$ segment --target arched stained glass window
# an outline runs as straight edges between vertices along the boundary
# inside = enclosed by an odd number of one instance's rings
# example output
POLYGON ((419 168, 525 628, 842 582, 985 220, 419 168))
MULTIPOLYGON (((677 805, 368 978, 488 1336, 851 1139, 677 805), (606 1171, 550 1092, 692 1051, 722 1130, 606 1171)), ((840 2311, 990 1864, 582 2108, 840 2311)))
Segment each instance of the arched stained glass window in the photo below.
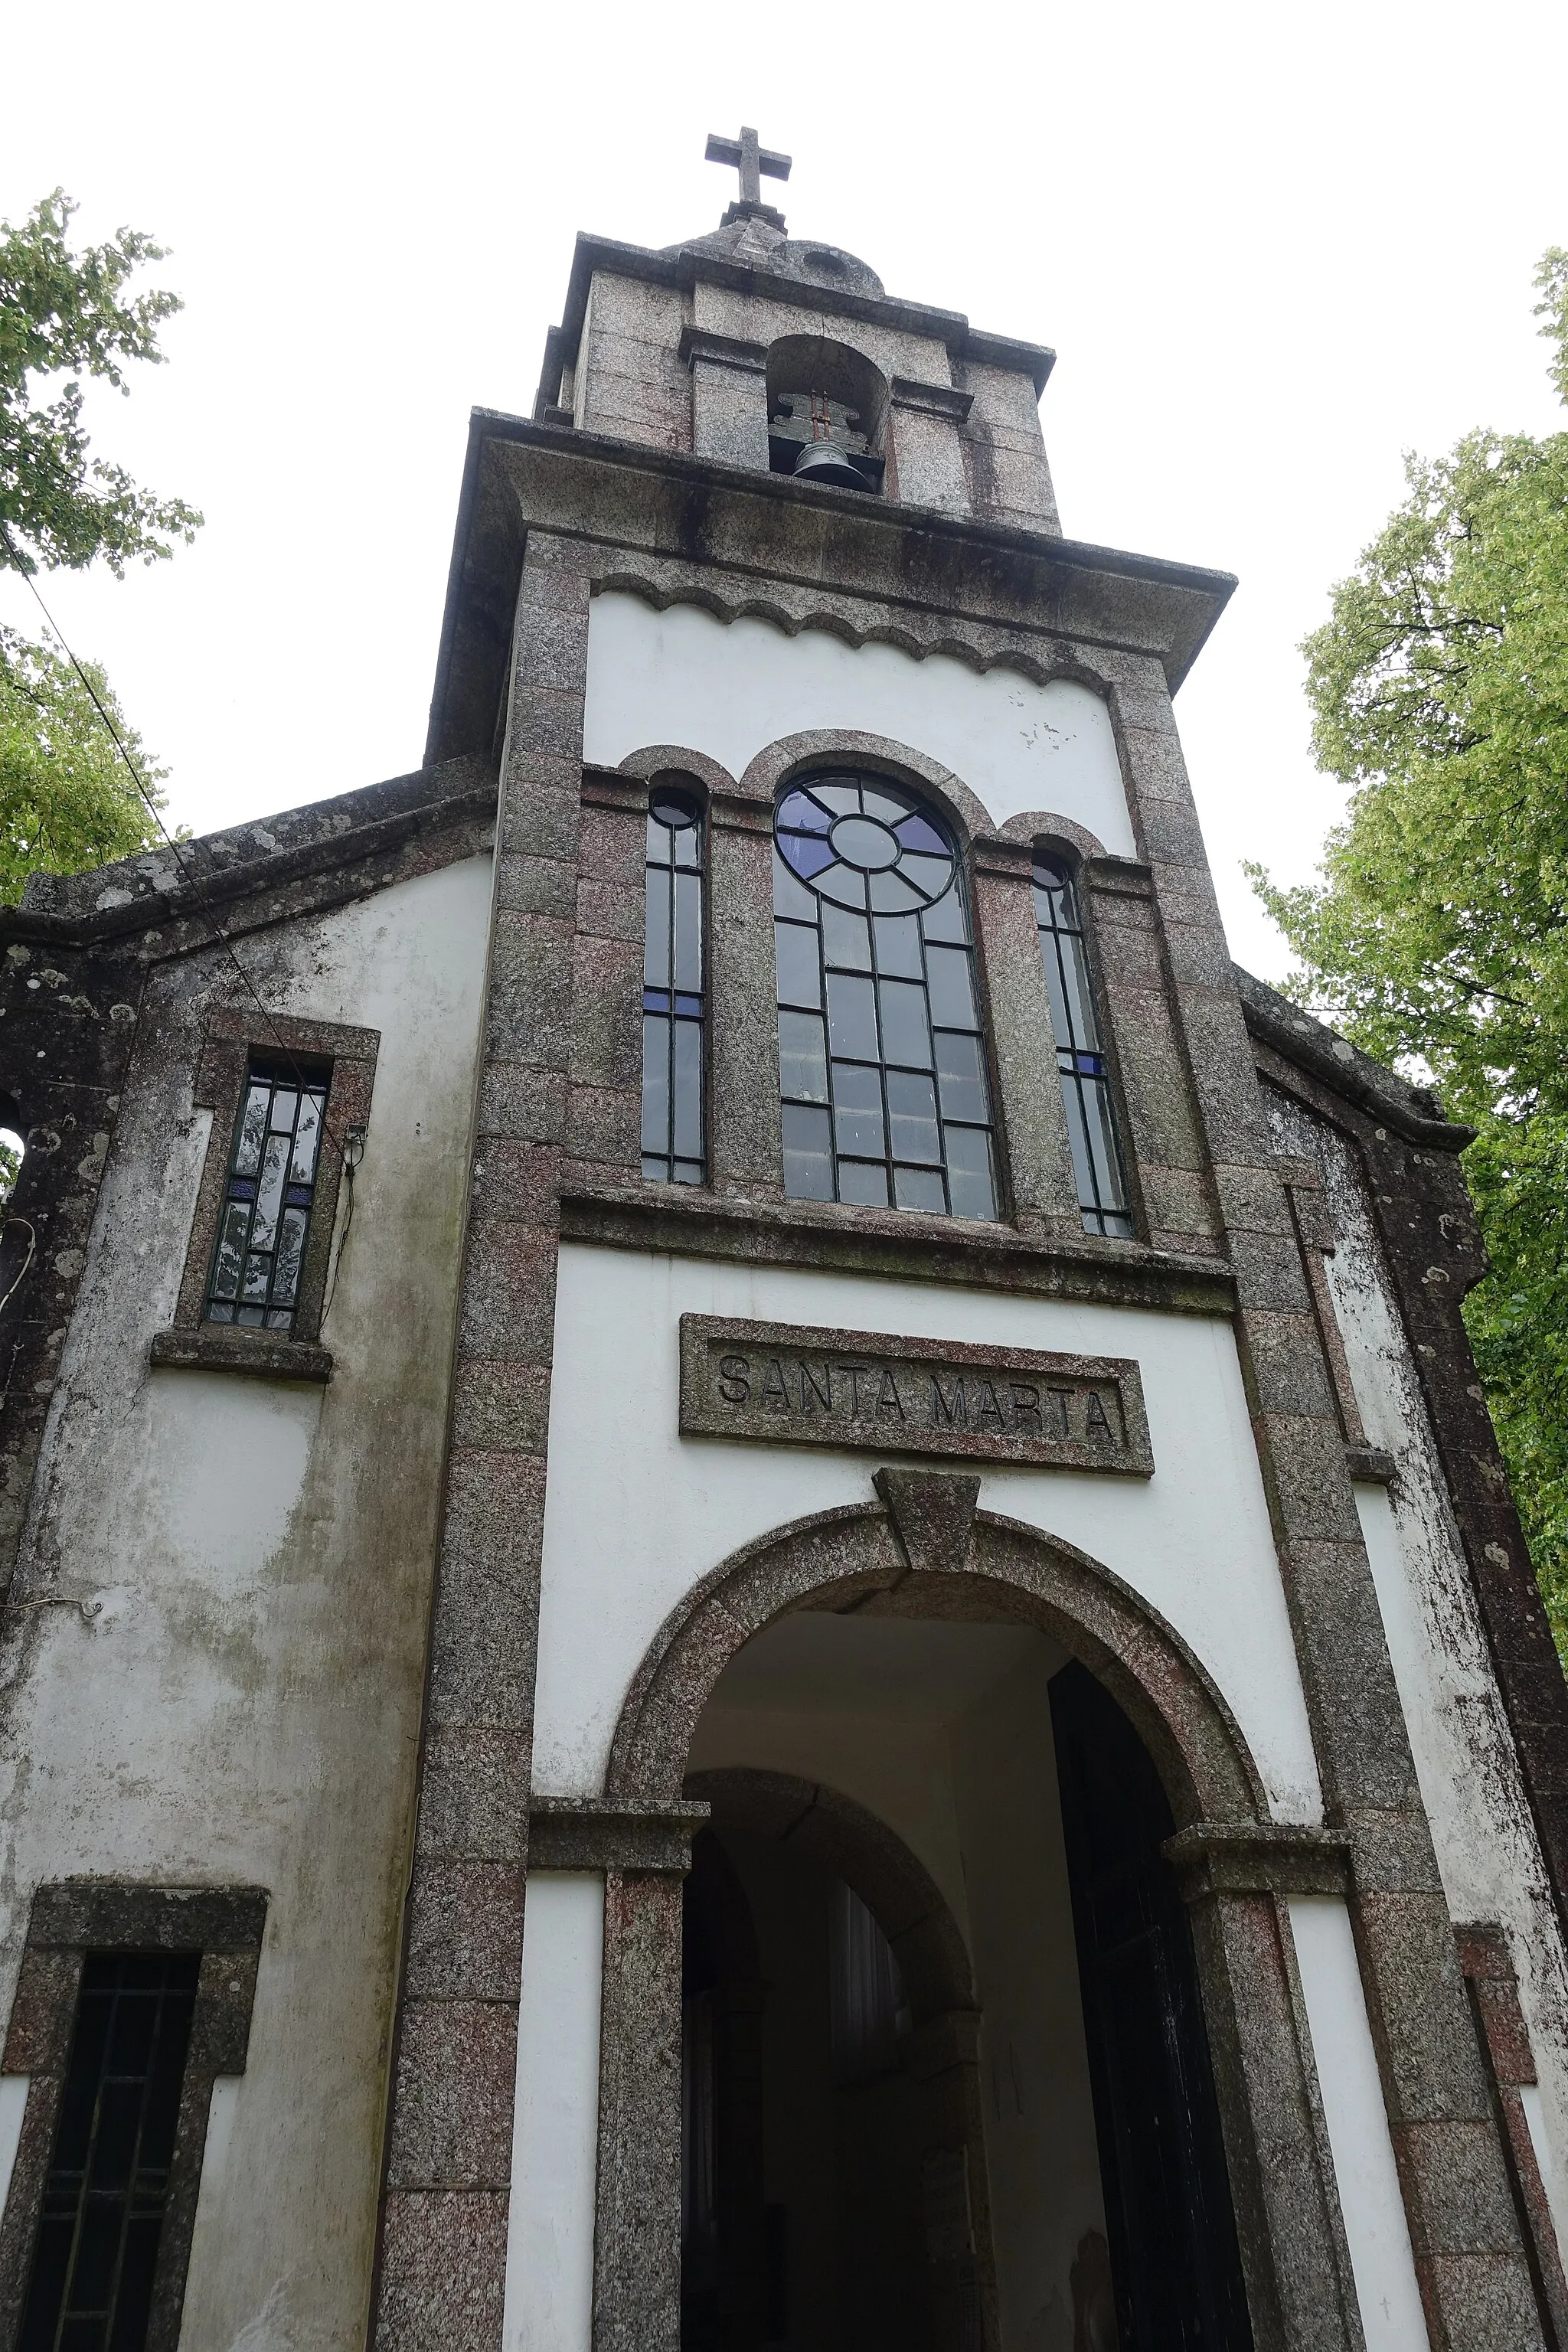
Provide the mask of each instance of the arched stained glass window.
POLYGON ((705 1147, 703 1128, 704 956, 702 894, 703 821, 697 797, 677 787, 655 786, 647 821, 645 963, 641 1147, 643 1176, 655 1181, 696 1184, 705 1181, 705 1147))
POLYGON ((1048 992, 1075 1176, 1085 1231, 1129 1238, 1134 1233, 1114 1103, 1101 1039, 1073 873, 1064 860, 1037 849, 1034 863, 1034 892, 1037 928, 1048 992))
POLYGON ((785 1192, 789 1198, 850 1202, 988 1219, 997 1214, 991 1113, 968 912, 955 847, 942 823, 901 789, 879 776, 835 770, 789 788, 777 808, 773 867, 785 1192))

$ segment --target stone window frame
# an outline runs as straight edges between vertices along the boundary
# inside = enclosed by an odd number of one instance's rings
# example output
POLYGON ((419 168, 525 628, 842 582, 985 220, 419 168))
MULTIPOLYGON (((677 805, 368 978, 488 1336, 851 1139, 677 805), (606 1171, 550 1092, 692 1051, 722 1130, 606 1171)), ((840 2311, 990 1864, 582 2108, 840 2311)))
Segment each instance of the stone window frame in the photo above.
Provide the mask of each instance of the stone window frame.
MULTIPOLYGON (((1093 1252, 1108 1265, 1135 1265, 1151 1246, 1153 1222, 1143 1192, 1144 1138, 1124 1083, 1116 1009, 1100 965, 1090 898, 1105 875, 1145 877, 1138 862, 1109 856, 1100 839, 1058 811, 1023 811, 998 826, 963 778, 913 746, 860 730, 806 730, 777 738, 752 755, 738 777, 689 744, 651 743, 624 757, 614 771, 584 766, 584 802, 668 779, 703 788, 708 815, 708 1181, 704 1187, 644 1187, 649 1210, 702 1215, 716 1201, 754 1205, 786 1222, 796 1244, 864 1246, 896 1234, 938 1248, 961 1233, 966 1247, 993 1247, 1012 1236, 1028 1246, 1093 1252), (999 1214, 992 1224, 853 1203, 786 1202, 783 1189, 771 879, 774 811, 780 795, 799 777, 830 765, 877 773, 933 805, 956 841, 969 894, 991 1104, 999 1214), (1077 1198, 1033 903, 1032 864, 1037 840, 1070 856, 1079 870, 1105 1048, 1121 1129, 1134 1232, 1131 1239, 1086 1236, 1077 1198)), ((584 1168, 583 1214, 595 1218, 593 1172, 584 1168)), ((616 1211, 639 1214, 629 1194, 618 1193, 616 1211)))
POLYGON ((1032 866, 1037 852, 1056 857, 1068 867, 1078 903, 1079 928, 1100 1032, 1100 1047, 1111 1104, 1132 1234, 1124 1238, 1147 1246, 1151 1226, 1142 1190, 1138 1152, 1121 1062, 1118 1027, 1106 980, 1094 898, 1095 866, 1106 854, 1094 835, 1058 815, 1039 814, 1013 819, 1004 830, 1028 846, 1032 866))
MULTIPOLYGON (((958 775, 908 745, 858 730, 828 728, 790 735, 768 745, 747 763, 738 791, 765 813, 769 849, 767 900, 755 918, 765 922, 770 984, 767 1008, 770 1025, 777 1022, 777 988, 773 958, 773 845, 777 808, 789 790, 815 774, 836 767, 882 777, 931 807, 952 838, 968 908, 973 970, 991 1113, 990 1129, 997 1213, 990 1224, 1004 1229, 1016 1222, 1018 1198, 1008 1105, 1014 1094, 1000 1059, 991 961, 988 955, 976 861, 995 833, 984 806, 958 775)), ((877 1208, 838 1201, 807 1203, 790 1202, 789 1208, 839 1222, 918 1220, 921 1226, 963 1230, 971 1221, 942 1213, 877 1208)), ((774 1115, 781 1097, 775 1045, 773 1065, 774 1115)))
MULTIPOLYGON (((697 1184, 666 1182, 641 1175, 639 1150, 639 1181, 667 1193, 706 1195, 712 1190, 713 1095, 713 1046, 716 1007, 713 972, 712 796, 710 781, 693 766, 678 758, 639 775, 638 815, 645 840, 654 792, 665 787, 680 793, 696 803, 702 841, 700 885, 702 960, 701 1056, 702 1181, 697 1184)), ((647 875, 645 845, 643 891, 637 936, 639 1005, 646 970, 647 875)), ((638 1135, 640 1139, 642 1064, 639 1052, 638 1135)))
POLYGON ((177 2352, 214 2084, 246 2071, 258 1965, 269 1900, 267 1889, 252 1885, 175 1887, 84 1879, 42 1885, 35 1891, 0 2073, 30 2078, 15 2162, 0 2223, 0 2347, 14 2347, 20 2326, 76 2020, 83 1964, 88 1952, 200 1952, 200 1965, 145 2352, 177 2352))
POLYGON ((381 1034, 378 1030, 280 1015, 261 1022, 253 1008, 221 1004, 210 1012, 193 1081, 193 1106, 212 1110, 213 1118, 173 1324, 154 1337, 150 1354, 154 1364, 328 1381, 333 1360, 321 1340, 344 1161, 340 1145, 368 1129, 381 1034), (252 1060, 290 1055, 329 1065, 322 1143, 292 1333, 206 1322, 204 1312, 241 1101, 252 1060))

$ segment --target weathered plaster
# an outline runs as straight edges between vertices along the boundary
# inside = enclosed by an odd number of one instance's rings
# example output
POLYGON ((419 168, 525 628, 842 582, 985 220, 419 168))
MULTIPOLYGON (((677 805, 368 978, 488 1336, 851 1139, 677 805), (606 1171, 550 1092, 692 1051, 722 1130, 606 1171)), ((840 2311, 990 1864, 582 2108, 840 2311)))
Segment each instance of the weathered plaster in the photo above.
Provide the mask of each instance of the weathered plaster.
POLYGON ((46 1875, 262 1885, 273 1897, 254 2014, 251 2070, 231 2095, 226 2158, 206 2169, 193 2246, 183 2337, 186 2352, 221 2352, 254 2323, 302 2346, 349 2346, 363 2332, 442 1446, 489 870, 472 858, 247 945, 247 961, 270 1004, 300 1018, 369 1024, 385 1034, 353 1219, 325 1328, 339 1370, 328 1391, 148 1367, 148 1339, 171 1319, 209 1118, 189 1103, 204 992, 235 985, 219 954, 161 971, 155 980, 91 1234, 6 1625, 0 1967, 8 2004, 33 1886, 46 1875))
MULTIPOLYGON (((1447 1905, 1455 1921, 1499 1922, 1507 1928, 1541 2081, 1541 2113, 1560 2180, 1568 2151, 1568 1972, 1538 1843, 1418 1380, 1351 1146, 1313 1118, 1277 1100, 1273 1117, 1287 1149, 1315 1158, 1321 1168, 1336 1246, 1325 1265, 1357 1402, 1370 1444, 1392 1454, 1398 1475, 1391 1491, 1358 1486, 1358 1507, 1447 1905)), ((1554 2206, 1560 2239, 1568 2244, 1568 2215, 1558 2195, 1554 2206)))
POLYGON ((1086 828, 1113 855, 1136 855, 1110 719, 1104 702, 1086 687, 1062 677, 1043 685, 1009 668, 976 672, 938 652, 919 660, 891 645, 850 646, 819 629, 791 638, 763 620, 741 618, 726 625, 693 604, 658 612, 637 596, 608 593, 595 596, 591 610, 584 758, 612 768, 647 743, 688 743, 739 776, 767 744, 807 728, 845 730, 889 738, 942 762, 970 787, 998 826, 1023 812, 1056 812, 1086 828))

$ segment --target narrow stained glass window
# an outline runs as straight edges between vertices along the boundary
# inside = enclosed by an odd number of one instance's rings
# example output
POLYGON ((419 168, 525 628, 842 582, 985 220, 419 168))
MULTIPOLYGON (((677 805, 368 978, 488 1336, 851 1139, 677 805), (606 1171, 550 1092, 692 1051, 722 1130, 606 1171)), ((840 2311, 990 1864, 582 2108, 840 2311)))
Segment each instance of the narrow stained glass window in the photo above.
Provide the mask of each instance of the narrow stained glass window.
POLYGON ((293 1328, 307 1234, 315 1192, 327 1089, 327 1076, 253 1059, 248 1071, 238 1118, 209 1281, 205 1317, 210 1321, 289 1332, 293 1328))
POLYGON ((141 2352, 146 2341, 199 1969, 199 1955, 113 1953, 87 1955, 18 2345, 21 2352, 141 2352))
POLYGON ((643 1005, 642 1173, 647 1180, 696 1185, 706 1181, 703 1106, 704 1053, 703 824, 696 796, 672 786, 656 786, 651 795, 647 826, 645 978, 643 1005))
POLYGON ((1103 1050, 1073 876, 1065 861, 1037 850, 1034 864, 1034 892, 1037 928, 1049 998, 1078 1194, 1086 1232, 1131 1238, 1134 1232, 1110 1081, 1103 1050))
POLYGON ((773 866, 785 1192, 789 1197, 991 1219, 997 1213, 985 1051, 980 1025, 969 918, 955 849, 943 824, 905 792, 879 776, 836 771, 790 788, 777 809, 773 866))

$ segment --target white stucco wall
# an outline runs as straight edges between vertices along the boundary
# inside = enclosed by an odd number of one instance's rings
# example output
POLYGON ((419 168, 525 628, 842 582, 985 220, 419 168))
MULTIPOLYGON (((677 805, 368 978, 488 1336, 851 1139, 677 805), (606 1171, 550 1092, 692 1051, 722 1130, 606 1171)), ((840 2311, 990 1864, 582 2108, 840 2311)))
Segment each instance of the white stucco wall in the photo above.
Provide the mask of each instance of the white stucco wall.
POLYGON ((266 1886, 270 1897, 247 2074, 216 2093, 185 2299, 182 2352, 226 2352, 237 2342, 350 2351, 365 2327, 396 1941, 407 1851, 489 896, 488 859, 437 870, 334 913, 247 941, 242 952, 266 1001, 277 1013, 379 1029, 381 1048, 354 1218, 324 1335, 338 1367, 327 1389, 149 1367, 148 1342, 174 1312, 211 1117, 189 1101, 203 989, 236 990, 222 957, 164 971, 153 986, 147 1021, 163 1047, 137 1055, 100 1194, 20 1564, 0 1762, 0 2011, 8 2010, 33 1888, 67 1876, 266 1886))
POLYGON ((1447 1900, 1455 1921, 1500 1923, 1507 1931, 1542 2088, 1537 2112, 1549 2147, 1546 2174, 1560 2243, 1568 2245, 1568 1972, 1534 1827, 1407 1338, 1350 1147, 1299 1113, 1279 1107, 1274 1113, 1282 1150, 1320 1161, 1338 1246, 1325 1263, 1355 1395, 1369 1442, 1393 1454, 1399 1474, 1392 1491, 1368 1484, 1356 1489, 1360 1518, 1447 1900))
POLYGON ((528 1884, 517 2062, 512 2169, 502 2336, 503 2352, 587 2352, 591 2342, 605 1881, 599 1874, 535 1872, 528 1884))
POLYGON ((969 786, 998 824, 1024 813, 1054 812, 1085 828, 1113 854, 1136 855, 1126 795, 1108 709, 1088 688, 1062 679, 1043 686, 1007 667, 978 674, 946 655, 915 656, 875 642, 856 647, 818 628, 791 637, 769 622, 747 616, 726 625, 701 607, 677 604, 661 614, 633 594, 613 592, 596 596, 591 608, 584 757, 612 768, 636 750, 662 742, 701 752, 738 777, 759 751, 787 735, 816 728, 878 734, 935 759, 969 786))
POLYGON ((1291 1897, 1289 1917, 1357 2299, 1369 2352, 1428 2352, 1428 2337, 1350 1918, 1344 1902, 1331 1897, 1291 1897))
POLYGON ((663 1619, 689 1588, 740 1545, 784 1522, 837 1504, 871 1500, 875 1455, 679 1437, 677 1327, 682 1311, 1135 1358, 1141 1361, 1157 1473, 1151 1481, 1059 1472, 985 1471, 980 1503, 1068 1538, 1106 1564, 1151 1600, 1191 1643, 1237 1714, 1279 1818, 1319 1821, 1321 1797, 1232 1332, 1226 1321, 987 1295, 811 1272, 679 1260, 566 1244, 560 1253, 534 1747, 535 1784, 542 1793, 588 1794, 600 1789, 614 1727, 631 1677, 663 1619))

